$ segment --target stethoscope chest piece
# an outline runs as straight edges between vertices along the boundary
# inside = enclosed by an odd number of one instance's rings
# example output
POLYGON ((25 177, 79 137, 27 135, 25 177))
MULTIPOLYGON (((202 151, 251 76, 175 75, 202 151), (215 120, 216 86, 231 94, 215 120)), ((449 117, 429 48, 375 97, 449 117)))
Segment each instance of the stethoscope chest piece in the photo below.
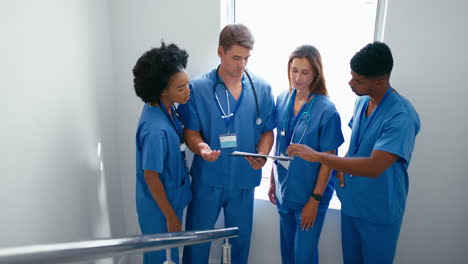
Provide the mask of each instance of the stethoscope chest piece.
POLYGON ((256 120, 256 125, 261 125, 262 123, 262 118, 261 117, 257 117, 256 120))
POLYGON ((182 152, 186 151, 187 147, 188 146, 184 143, 181 143, 180 146, 180 151, 182 152))
MULTIPOLYGON (((311 114, 310 116, 310 111, 315 101, 315 96, 311 93, 308 98, 308 99, 312 98, 307 108, 303 113, 303 109, 301 109, 299 119, 296 120, 292 123, 295 123, 290 140, 291 140, 290 143, 293 143, 293 139, 295 138, 295 134, 299 124, 303 119, 305 124, 305 127, 299 140, 296 144, 301 142, 305 134, 310 122, 311 114)), ((283 124, 283 128, 280 133, 282 137, 286 136, 286 129, 289 123, 289 118, 292 112, 292 103, 295 97, 296 90, 294 90, 292 95, 288 102, 284 120, 283 124)))

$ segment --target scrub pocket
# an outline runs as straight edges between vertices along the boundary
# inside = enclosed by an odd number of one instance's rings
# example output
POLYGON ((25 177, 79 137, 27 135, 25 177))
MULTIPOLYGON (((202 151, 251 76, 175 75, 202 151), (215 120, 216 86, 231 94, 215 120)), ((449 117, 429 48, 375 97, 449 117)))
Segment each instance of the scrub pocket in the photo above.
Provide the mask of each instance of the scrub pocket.
POLYGON ((171 190, 171 195, 168 197, 170 202, 174 209, 184 209, 190 201, 192 197, 192 195, 190 185, 190 181, 188 177, 185 177, 180 185, 176 187, 172 187, 171 190))

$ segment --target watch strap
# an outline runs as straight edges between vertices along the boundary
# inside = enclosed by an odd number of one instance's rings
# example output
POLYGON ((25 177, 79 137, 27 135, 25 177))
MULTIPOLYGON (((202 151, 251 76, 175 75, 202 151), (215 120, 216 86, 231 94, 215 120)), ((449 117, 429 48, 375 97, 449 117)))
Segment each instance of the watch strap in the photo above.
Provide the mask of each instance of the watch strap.
POLYGON ((311 197, 317 201, 319 201, 319 203, 322 199, 322 195, 314 193, 313 194, 312 192, 311 197))

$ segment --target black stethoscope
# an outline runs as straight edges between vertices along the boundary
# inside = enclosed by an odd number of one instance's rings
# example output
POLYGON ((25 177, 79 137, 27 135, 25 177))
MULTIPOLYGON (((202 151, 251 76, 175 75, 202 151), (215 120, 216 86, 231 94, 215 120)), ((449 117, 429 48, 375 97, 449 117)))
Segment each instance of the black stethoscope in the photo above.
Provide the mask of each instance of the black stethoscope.
POLYGON ((182 120, 178 113, 178 112, 174 105, 171 105, 171 108, 173 115, 172 117, 168 110, 159 100, 159 105, 160 105, 163 112, 167 118, 171 123, 176 131, 180 141, 180 151, 183 152, 186 150, 186 145, 184 140, 182 120))
MULTIPOLYGON (((242 99, 243 91, 242 92, 241 96, 233 112, 230 111, 230 107, 227 89, 225 83, 220 80, 219 77, 218 71, 220 66, 216 69, 216 81, 213 87, 214 96, 217 103, 218 107, 222 113, 222 118, 225 119, 234 116, 234 115, 237 111, 239 106, 242 99), (218 96, 216 92, 217 90, 217 86, 220 84, 224 86, 227 100, 227 107, 228 105, 227 113, 224 111, 220 103, 218 96)), ((257 126, 262 124, 262 119, 260 115, 258 100, 255 88, 252 80, 248 72, 245 70, 244 72, 247 76, 251 85, 254 95, 256 107, 256 122, 257 126)))

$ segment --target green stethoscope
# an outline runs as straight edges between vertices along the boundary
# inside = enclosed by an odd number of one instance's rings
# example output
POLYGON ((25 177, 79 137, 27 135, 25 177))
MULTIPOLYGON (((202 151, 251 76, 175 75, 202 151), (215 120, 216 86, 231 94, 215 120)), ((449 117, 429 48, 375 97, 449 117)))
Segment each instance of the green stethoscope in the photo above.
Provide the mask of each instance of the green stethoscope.
POLYGON ((295 88, 292 93, 291 97, 288 103, 285 117, 283 121, 283 127, 280 133, 282 137, 286 137, 286 142, 292 143, 292 141, 296 133, 298 125, 300 120, 304 118, 306 126, 303 131, 302 134, 297 143, 300 143, 305 135, 306 132, 309 125, 311 116, 310 111, 315 101, 316 96, 311 93, 308 97, 308 101, 312 96, 312 99, 308 106, 304 112, 304 106, 294 120, 293 124, 294 128, 292 133, 288 133, 287 126, 288 128, 289 120, 292 111, 293 103, 295 100, 297 91, 295 88))

